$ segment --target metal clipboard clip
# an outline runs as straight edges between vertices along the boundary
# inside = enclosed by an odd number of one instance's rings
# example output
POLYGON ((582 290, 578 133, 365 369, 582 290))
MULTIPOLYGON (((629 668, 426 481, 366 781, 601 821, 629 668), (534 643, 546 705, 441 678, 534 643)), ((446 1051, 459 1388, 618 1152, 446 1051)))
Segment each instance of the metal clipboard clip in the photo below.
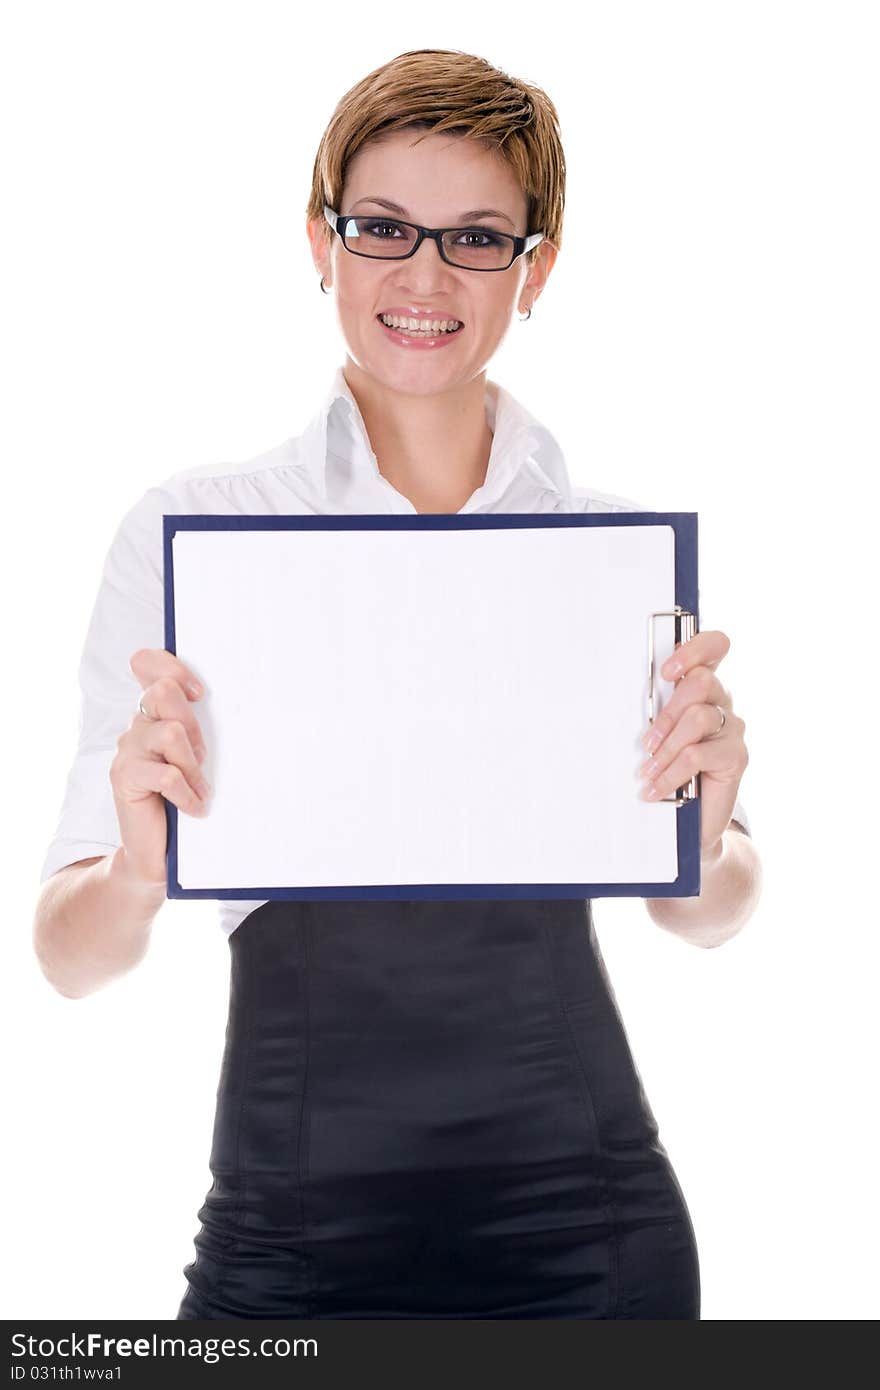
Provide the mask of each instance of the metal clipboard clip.
MULTIPOLYGON (((648 666, 649 670, 648 693, 648 721, 653 724, 655 717, 655 637, 654 618, 670 616, 675 619, 675 645, 685 642, 696 634, 696 615, 676 605, 673 610, 659 611, 649 615, 648 626, 648 666)), ((684 787, 680 788, 672 795, 662 798, 654 804, 669 803, 679 806, 697 798, 697 774, 695 774, 684 787)))

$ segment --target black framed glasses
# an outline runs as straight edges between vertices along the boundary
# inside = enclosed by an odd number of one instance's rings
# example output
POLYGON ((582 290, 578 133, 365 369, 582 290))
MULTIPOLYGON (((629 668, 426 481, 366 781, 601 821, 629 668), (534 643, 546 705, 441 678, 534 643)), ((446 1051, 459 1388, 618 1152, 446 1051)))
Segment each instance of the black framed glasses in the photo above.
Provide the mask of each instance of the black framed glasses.
POLYGON ((536 233, 523 237, 506 234, 487 227, 464 227, 432 229, 382 215, 343 215, 324 204, 324 216, 328 223, 339 235, 346 250, 356 255, 380 259, 404 259, 414 255, 424 238, 434 239, 443 260, 456 267, 479 271, 502 271, 508 269, 515 259, 541 242, 545 234, 536 233))

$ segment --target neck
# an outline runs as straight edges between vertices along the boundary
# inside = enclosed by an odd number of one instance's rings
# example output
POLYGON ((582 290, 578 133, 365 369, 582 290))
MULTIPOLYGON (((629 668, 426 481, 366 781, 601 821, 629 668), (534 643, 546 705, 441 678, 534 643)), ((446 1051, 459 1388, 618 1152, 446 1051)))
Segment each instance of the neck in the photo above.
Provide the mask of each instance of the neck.
POLYGON ((384 387, 347 357, 342 371, 359 407, 382 476, 420 512, 456 513, 485 481, 493 437, 485 415, 486 372, 464 386, 448 392, 424 396, 398 392, 384 387))

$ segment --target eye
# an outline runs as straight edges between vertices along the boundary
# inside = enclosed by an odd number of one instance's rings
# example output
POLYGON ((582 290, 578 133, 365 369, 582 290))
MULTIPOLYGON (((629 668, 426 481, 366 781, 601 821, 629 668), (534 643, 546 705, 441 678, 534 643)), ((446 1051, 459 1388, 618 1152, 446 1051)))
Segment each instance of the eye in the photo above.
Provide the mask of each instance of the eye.
POLYGON ((482 243, 471 242, 465 243, 475 249, 482 249, 488 246, 495 246, 500 244, 500 238, 487 229, 479 228, 468 228, 460 233, 460 237, 472 237, 483 238, 482 243))
POLYGON ((385 220, 379 221, 367 221, 361 224, 363 231, 368 232, 372 235, 377 235, 377 239, 393 239, 393 233, 401 231, 396 221, 385 220), (392 236, 388 237, 375 232, 375 228, 391 229, 392 236))

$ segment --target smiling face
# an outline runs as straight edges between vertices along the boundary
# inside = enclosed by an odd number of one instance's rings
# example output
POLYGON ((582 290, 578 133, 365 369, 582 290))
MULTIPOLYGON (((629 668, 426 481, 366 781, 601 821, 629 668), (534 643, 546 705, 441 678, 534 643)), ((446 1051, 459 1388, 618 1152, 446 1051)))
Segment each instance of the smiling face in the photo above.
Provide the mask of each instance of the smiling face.
MULTIPOLYGON (((557 252, 549 242, 540 243, 539 258, 531 269, 523 255, 505 271, 483 272, 452 266, 442 260, 436 243, 426 238, 411 258, 379 260, 349 253, 335 232, 328 244, 320 223, 308 223, 314 263, 335 295, 339 323, 352 362, 391 390, 426 395, 462 387, 482 373, 506 335, 515 310, 530 307, 542 289, 557 252), (462 328, 431 346, 433 339, 407 338, 384 327, 379 315, 409 313, 410 317, 461 322, 462 328)), ((363 145, 350 162, 337 212, 396 218, 430 227, 476 226, 520 236, 526 235, 526 199, 512 171, 498 155, 472 140, 432 132, 415 142, 423 132, 399 131, 363 145), (473 217, 474 209, 491 209, 502 215, 473 217)))

